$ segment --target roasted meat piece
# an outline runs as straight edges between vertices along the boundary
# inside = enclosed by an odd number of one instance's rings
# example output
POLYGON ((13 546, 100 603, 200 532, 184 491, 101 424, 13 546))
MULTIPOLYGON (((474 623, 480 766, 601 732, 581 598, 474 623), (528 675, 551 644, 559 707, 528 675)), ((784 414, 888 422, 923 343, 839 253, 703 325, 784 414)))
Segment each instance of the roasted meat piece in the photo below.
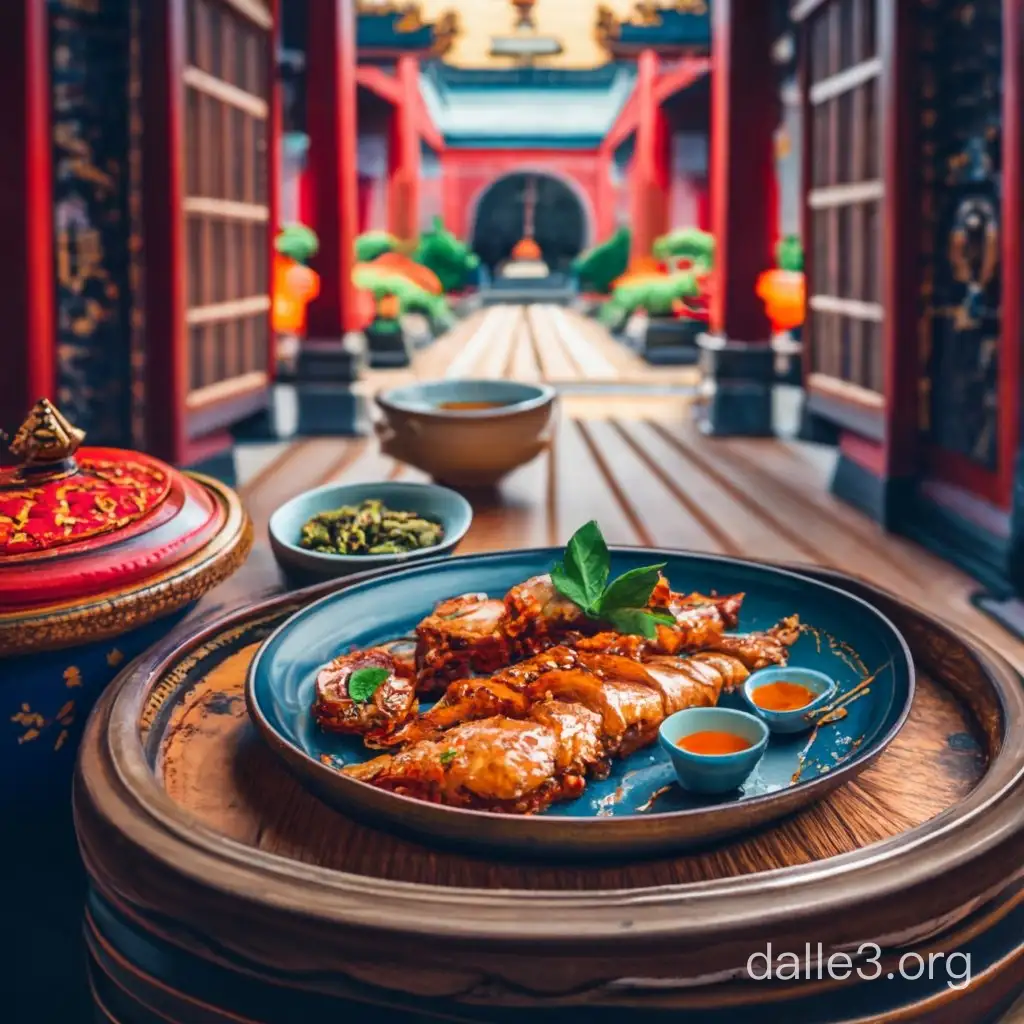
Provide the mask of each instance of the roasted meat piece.
POLYGON ((676 626, 657 624, 655 639, 612 631, 572 635, 566 638, 566 642, 580 651, 609 653, 637 659, 653 654, 671 655, 703 649, 715 643, 737 624, 739 609, 744 595, 739 594, 722 597, 707 597, 696 594, 688 595, 670 594, 663 608, 676 618, 676 626))
POLYGON ((705 646, 706 651, 728 655, 739 660, 751 671, 775 665, 786 665, 789 655, 788 648, 794 644, 801 634, 798 617, 794 615, 783 620, 776 626, 762 632, 734 635, 725 635, 709 640, 705 646))
POLYGON ((459 725, 445 733, 441 740, 422 740, 398 752, 343 769, 346 775, 401 794, 445 805, 508 813, 529 814, 543 810, 556 801, 576 798, 583 790, 585 773, 606 771, 599 737, 601 718, 583 707, 550 703, 536 706, 526 720, 495 717, 459 725))
POLYGON ((452 680, 466 678, 476 673, 487 674, 504 667, 511 661, 508 640, 503 627, 506 614, 504 601, 489 598, 484 594, 468 594, 442 602, 416 627, 417 643, 416 658, 418 670, 417 687, 422 692, 436 692, 452 680))
POLYGON ((694 594, 673 594, 665 577, 660 577, 648 600, 647 607, 669 612, 677 619, 677 627, 658 626, 658 643, 619 633, 602 632, 602 624, 586 616, 580 607, 559 592, 549 575, 540 575, 512 588, 505 597, 507 617, 504 627, 511 643, 513 656, 529 656, 562 641, 593 650, 608 650, 617 643, 619 653, 631 657, 652 646, 665 654, 699 647, 705 638, 722 633, 736 624, 743 594, 720 598, 694 594))
MULTIPOLYGON (((642 681, 628 678, 602 678, 584 668, 565 671, 557 670, 543 675, 528 687, 527 693, 536 700, 555 700, 581 704, 600 716, 603 745, 610 756, 624 756, 652 741, 665 717, 663 699, 658 690, 642 681)), ((636 664, 623 658, 632 666, 636 664)))
POLYGON ((363 735, 368 745, 380 742, 416 713, 417 705, 415 686, 408 662, 382 646, 337 657, 319 671, 315 684, 314 717, 322 729, 331 732, 363 735), (356 700, 350 695, 349 684, 352 674, 358 670, 369 668, 385 669, 389 674, 367 700, 356 700))
POLYGON ((527 687, 527 694, 537 699, 553 699, 579 702, 599 714, 602 721, 602 739, 609 755, 624 756, 653 742, 663 719, 678 711, 690 707, 715 706, 726 682, 746 675, 742 665, 717 667, 708 661, 662 657, 641 663, 618 655, 581 654, 579 669, 546 673, 527 687))
POLYGON ((534 702, 525 696, 525 687, 541 675, 556 668, 568 669, 577 664, 577 653, 567 647, 554 647, 527 660, 505 668, 491 677, 463 679, 452 682, 432 708, 412 719, 392 736, 389 745, 401 745, 432 737, 455 724, 500 715, 523 717, 534 702))
POLYGON ((507 611, 505 629, 519 657, 529 656, 556 644, 569 633, 596 627, 577 604, 563 596, 555 587, 549 574, 534 577, 512 588, 505 597, 504 604, 507 611))
MULTIPOLYGON (((559 800, 573 799, 583 792, 586 777, 605 778, 611 757, 626 755, 652 742, 664 717, 685 707, 714 705, 724 685, 745 678, 745 667, 724 655, 696 656, 691 659, 657 658, 649 665, 617 656, 581 654, 579 667, 548 670, 527 684, 524 691, 513 689, 507 682, 497 684, 517 707, 516 718, 504 713, 473 721, 465 721, 413 743, 396 753, 342 769, 349 776, 398 793, 449 805, 509 813, 537 813, 559 800)), ((478 680, 477 695, 494 680, 478 680)))

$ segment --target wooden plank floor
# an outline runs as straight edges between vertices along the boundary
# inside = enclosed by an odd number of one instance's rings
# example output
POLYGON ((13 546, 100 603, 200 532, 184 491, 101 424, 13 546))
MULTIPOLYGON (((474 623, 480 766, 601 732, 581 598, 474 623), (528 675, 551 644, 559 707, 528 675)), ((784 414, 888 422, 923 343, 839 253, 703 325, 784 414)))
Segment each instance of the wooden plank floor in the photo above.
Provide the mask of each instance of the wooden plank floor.
POLYGON ((429 347, 416 353, 411 368, 370 371, 358 387, 366 393, 418 380, 465 378, 501 378, 566 385, 614 385, 617 389, 661 387, 694 388, 699 382, 699 372, 694 367, 652 367, 632 351, 610 337, 599 324, 571 310, 553 305, 496 305, 474 313, 429 347))
MULTIPOLYGON (((1024 646, 969 604, 977 583, 914 543, 886 533, 861 514, 831 496, 828 487, 834 453, 830 449, 779 440, 726 440, 705 438, 693 425, 688 400, 677 398, 659 407, 657 417, 643 416, 641 399, 630 402, 627 417, 617 405, 592 406, 581 416, 571 400, 564 402, 553 450, 508 477, 495 495, 474 498, 475 521, 459 553, 564 543, 581 523, 596 517, 610 543, 656 545, 792 563, 827 566, 869 580, 950 621, 996 647, 1019 668, 1024 668, 1024 646)), ((382 455, 373 439, 300 439, 281 451, 239 487, 256 525, 259 548, 230 590, 250 594, 278 582, 265 542, 268 517, 281 502, 307 488, 335 481, 423 480, 421 472, 382 455)))

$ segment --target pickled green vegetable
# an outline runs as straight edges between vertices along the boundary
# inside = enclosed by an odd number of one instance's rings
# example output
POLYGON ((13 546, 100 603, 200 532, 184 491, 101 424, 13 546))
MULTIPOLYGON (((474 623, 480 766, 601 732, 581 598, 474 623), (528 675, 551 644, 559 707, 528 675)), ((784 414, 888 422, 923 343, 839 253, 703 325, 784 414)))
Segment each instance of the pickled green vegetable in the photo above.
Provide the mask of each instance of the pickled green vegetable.
POLYGON ((301 529, 300 546, 308 550, 341 555, 361 555, 398 554, 435 546, 444 538, 444 527, 413 512, 390 510, 380 500, 367 500, 358 506, 345 506, 320 513, 309 520, 301 529))

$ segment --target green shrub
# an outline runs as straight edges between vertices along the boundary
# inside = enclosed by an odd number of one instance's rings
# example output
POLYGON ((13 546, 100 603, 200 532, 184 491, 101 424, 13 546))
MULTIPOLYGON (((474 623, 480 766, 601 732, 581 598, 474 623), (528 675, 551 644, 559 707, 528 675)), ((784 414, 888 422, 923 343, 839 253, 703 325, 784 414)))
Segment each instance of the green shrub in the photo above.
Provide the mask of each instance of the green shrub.
POLYGON ((432 294, 402 275, 381 270, 371 267, 364 267, 353 273, 353 282, 358 289, 370 292, 376 301, 393 294, 398 300, 401 313, 420 313, 427 316, 435 323, 448 324, 453 318, 449 304, 445 296, 432 294))
POLYGON ((306 264, 317 254, 319 247, 319 242, 316 233, 307 226, 297 223, 293 223, 284 226, 275 239, 275 248, 278 253, 301 264, 306 264))
POLYGON ((631 230, 622 226, 611 237, 581 255, 574 261, 572 268, 582 286, 603 294, 609 293, 614 281, 626 272, 629 264, 631 241, 631 230))
POLYGON ((613 294, 612 302, 625 311, 627 316, 639 310, 644 310, 649 316, 664 317, 674 315, 673 305, 678 300, 697 297, 700 292, 695 275, 689 271, 682 271, 662 277, 645 277, 626 283, 617 288, 613 294))
POLYGON ((704 271, 710 270, 714 264, 715 246, 714 237, 709 233, 696 228, 677 229, 662 236, 655 241, 653 249, 654 256, 661 261, 671 264, 681 260, 689 260, 695 268, 704 271))
POLYGON ((446 293, 456 291, 464 286, 472 273, 479 265, 479 257, 471 251, 470 247, 456 238, 452 233, 445 228, 440 217, 435 217, 433 227, 422 235, 412 258, 418 263, 434 272, 440 281, 443 289, 446 293))
POLYGON ((802 245, 799 238, 794 235, 789 235, 779 241, 776 247, 775 256, 778 269, 791 272, 802 272, 804 268, 804 254, 802 245))
POLYGON ((370 262, 379 256, 389 252, 398 251, 400 244, 399 240, 387 232, 383 231, 369 231, 355 238, 355 251, 357 261, 361 263, 370 262))

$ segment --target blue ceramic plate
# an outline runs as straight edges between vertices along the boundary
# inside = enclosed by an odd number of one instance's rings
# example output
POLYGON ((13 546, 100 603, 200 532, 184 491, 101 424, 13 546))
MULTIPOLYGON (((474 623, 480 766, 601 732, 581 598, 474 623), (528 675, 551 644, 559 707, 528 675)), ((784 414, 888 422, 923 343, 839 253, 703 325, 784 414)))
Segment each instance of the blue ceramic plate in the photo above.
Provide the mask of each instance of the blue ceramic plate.
MULTIPOLYGON (((447 808, 389 793, 339 774, 338 766, 374 756, 358 739, 321 733, 310 712, 317 669, 340 652, 408 636, 439 600, 471 591, 503 596, 513 585, 550 569, 562 550, 546 549, 461 557, 421 564, 329 595, 297 613, 266 640, 250 667, 246 690, 249 711, 262 735, 299 777, 335 806, 385 825, 441 841, 547 855, 604 855, 664 851, 706 841, 764 824, 808 804, 866 767, 894 737, 910 712, 915 677, 909 648, 892 623, 865 601, 829 585, 767 565, 713 556, 634 548, 612 549, 612 576, 651 562, 667 562, 665 573, 675 590, 745 594, 739 629, 744 632, 763 629, 794 613, 810 628, 791 650, 791 664, 826 671, 846 694, 870 675, 872 679, 841 719, 809 736, 772 736, 764 758, 742 788, 724 796, 699 798, 680 789, 667 755, 656 743, 616 763, 609 780, 589 783, 582 797, 535 816, 523 817, 447 808)), ((744 707, 740 693, 723 697, 723 706, 744 707)))

